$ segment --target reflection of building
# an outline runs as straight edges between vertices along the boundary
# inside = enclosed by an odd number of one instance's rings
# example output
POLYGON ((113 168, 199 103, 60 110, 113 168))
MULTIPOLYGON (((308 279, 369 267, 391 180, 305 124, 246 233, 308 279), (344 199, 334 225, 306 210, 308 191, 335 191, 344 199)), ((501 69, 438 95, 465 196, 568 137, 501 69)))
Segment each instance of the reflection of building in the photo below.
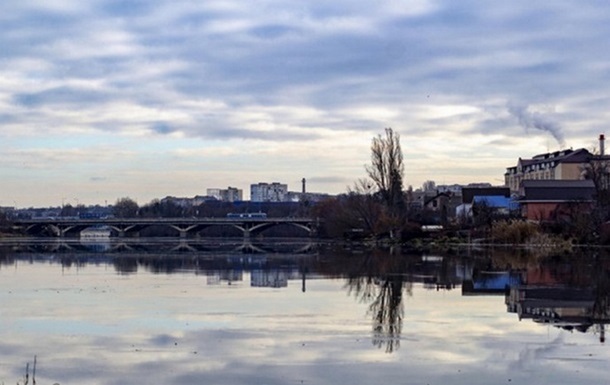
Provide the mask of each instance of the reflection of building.
POLYGON ((506 297, 507 311, 518 314, 519 319, 528 318, 540 323, 564 323, 573 322, 577 323, 582 322, 587 323, 591 321, 592 315, 592 310, 595 300, 592 290, 587 288, 571 288, 563 286, 557 286, 549 287, 520 285, 511 288, 506 297))
POLYGON ((530 319, 538 323, 550 324, 563 329, 586 332, 594 326, 594 332, 598 332, 602 343, 605 339, 605 325, 610 323, 610 304, 606 290, 600 290, 591 280, 590 274, 585 274, 579 277, 569 270, 541 268, 531 268, 522 273, 524 280, 521 284, 513 285, 504 297, 508 312, 517 314, 520 319, 530 319), (574 286, 574 282, 582 281, 580 285, 574 286))
POLYGON ((80 238, 84 240, 107 239, 111 236, 111 229, 107 226, 92 226, 85 229, 80 232, 80 238))
POLYGON ((80 243, 86 247, 91 250, 100 252, 109 250, 111 246, 110 241, 111 229, 107 226, 93 226, 85 229, 80 232, 80 243))
POLYGON ((241 270, 235 270, 231 269, 229 270, 222 270, 219 272, 221 280, 231 282, 243 281, 243 271, 241 270))
POLYGON ((462 284, 462 294, 465 295, 488 294, 505 294, 509 287, 520 284, 521 278, 517 272, 509 271, 485 271, 473 273, 471 280, 467 281, 465 280, 462 284))
POLYGON ((208 285, 217 285, 223 282, 227 282, 229 285, 232 282, 238 282, 243 281, 243 270, 225 269, 227 270, 218 270, 211 272, 207 275, 206 280, 208 285))
POLYGON ((562 286, 550 287, 524 286, 512 287, 506 298, 507 312, 518 314, 519 319, 531 319, 535 322, 548 324, 568 330, 575 330, 586 333, 595 324, 601 342, 605 342, 605 325, 610 322, 609 308, 596 309, 596 298, 592 289, 586 288, 574 288, 562 286))
POLYGON ((281 270, 251 270, 251 287, 270 287, 274 288, 287 287, 289 276, 288 272, 281 270))

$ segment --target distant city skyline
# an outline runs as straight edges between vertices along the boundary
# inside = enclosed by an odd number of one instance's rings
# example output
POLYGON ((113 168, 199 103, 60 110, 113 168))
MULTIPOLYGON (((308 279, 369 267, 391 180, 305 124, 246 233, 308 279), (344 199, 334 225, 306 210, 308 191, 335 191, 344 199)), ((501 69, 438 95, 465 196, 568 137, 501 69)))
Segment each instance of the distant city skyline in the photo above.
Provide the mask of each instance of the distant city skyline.
POLYGON ((340 195, 366 174, 371 139, 390 126, 400 135, 405 159, 405 186, 419 187, 427 179, 442 184, 481 182, 502 185, 504 172, 519 158, 566 148, 596 148, 598 135, 604 133, 609 120, 610 8, 600 1, 579 2, 563 1, 536 3, 520 0, 505 3, 443 0, 381 1, 373 3, 346 1, 193 1, 29 0, 0 3, 0 192, 0 206, 34 207, 70 204, 110 204, 125 196, 144 204, 163 196, 196 196, 211 188, 237 187, 248 200, 250 183, 280 182, 299 192, 301 179, 306 177, 309 191, 340 195))

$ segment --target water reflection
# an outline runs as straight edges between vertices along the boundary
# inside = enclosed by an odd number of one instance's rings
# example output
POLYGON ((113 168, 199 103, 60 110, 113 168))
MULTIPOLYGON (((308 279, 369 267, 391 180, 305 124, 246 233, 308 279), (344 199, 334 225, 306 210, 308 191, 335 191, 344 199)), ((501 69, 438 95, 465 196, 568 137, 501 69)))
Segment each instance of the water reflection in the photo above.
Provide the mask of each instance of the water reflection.
POLYGON ((460 286, 462 296, 503 296, 507 312, 516 314, 519 321, 529 320, 570 331, 593 333, 604 343, 606 326, 610 321, 610 259, 606 256, 584 253, 580 255, 555 257, 542 257, 524 252, 499 250, 474 252, 468 249, 448 255, 403 254, 386 250, 360 251, 314 244, 308 241, 248 244, 217 241, 169 240, 142 242, 116 240, 102 244, 78 241, 34 242, 5 242, 0 245, 0 266, 15 265, 17 261, 56 263, 65 268, 84 266, 88 264, 112 266, 118 274, 129 276, 143 270, 155 274, 192 273, 206 277, 206 285, 230 285, 244 282, 247 276, 251 288, 288 288, 290 281, 301 280, 302 292, 307 292, 307 281, 322 278, 344 279, 346 293, 367 306, 367 314, 371 321, 373 344, 391 354, 400 348, 405 319, 409 311, 409 298, 413 296, 413 285, 418 284, 429 291, 451 291, 460 286))
POLYGON ((347 274, 347 286, 348 292, 369 305, 368 311, 373 321, 373 344, 379 347, 385 346, 385 350, 390 353, 399 348, 404 311, 403 302, 403 289, 407 295, 411 295, 412 282, 408 280, 406 273, 412 272, 409 268, 409 259, 397 258, 383 253, 373 253, 355 259, 353 267, 347 274))
POLYGON ((374 334, 373 341, 376 346, 381 347, 385 345, 385 351, 391 353, 400 346, 400 337, 402 329, 403 315, 404 310, 403 305, 403 288, 406 286, 407 293, 410 294, 411 282, 404 282, 403 276, 399 275, 385 277, 358 277, 350 278, 348 284, 350 292, 352 292, 364 302, 370 303, 369 308, 369 312, 372 316, 374 334))
POLYGON ((140 244, 128 241, 97 247, 77 242, 43 243, 5 242, 0 244, 0 383, 14 383, 23 370, 20 365, 36 355, 40 358, 40 383, 220 383, 243 384, 404 382, 406 372, 411 383, 458 384, 517 383, 604 383, 610 354, 604 342, 609 310, 609 257, 592 253, 552 257, 502 250, 458 250, 448 254, 417 254, 386 250, 355 250, 333 245, 311 245, 305 242, 248 245, 169 240, 140 244))
POLYGON ((573 258, 567 258, 541 261, 538 265, 530 266, 520 271, 520 281, 507 287, 505 299, 508 311, 517 314, 520 320, 529 319, 537 323, 548 324, 570 331, 586 332, 591 330, 599 336, 600 342, 605 342, 605 327, 610 322, 609 311, 610 284, 608 260, 594 257, 590 259, 583 255, 573 258))

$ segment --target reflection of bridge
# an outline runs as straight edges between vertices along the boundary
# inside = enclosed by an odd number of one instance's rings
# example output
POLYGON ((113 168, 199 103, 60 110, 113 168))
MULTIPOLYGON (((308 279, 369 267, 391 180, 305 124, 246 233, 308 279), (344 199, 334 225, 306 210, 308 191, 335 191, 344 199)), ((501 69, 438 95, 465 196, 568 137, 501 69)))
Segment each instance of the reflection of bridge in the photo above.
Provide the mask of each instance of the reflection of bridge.
POLYGON ((41 218, 37 219, 24 219, 16 220, 15 224, 25 230, 29 235, 39 235, 46 234, 58 237, 77 235, 83 230, 92 227, 106 227, 119 237, 132 236, 138 236, 140 231, 151 226, 164 226, 176 230, 183 238, 191 234, 195 234, 207 228, 214 226, 227 226, 237 229, 242 232, 244 238, 248 238, 252 235, 256 235, 269 228, 280 225, 287 225, 302 229, 309 235, 314 235, 318 224, 315 219, 307 218, 113 218, 91 219, 67 218, 41 218))
POLYGON ((268 239, 263 242, 255 243, 245 239, 229 242, 225 239, 216 239, 200 240, 181 238, 108 238, 104 239, 42 238, 21 240, 19 239, 7 240, 0 242, 0 249, 7 246, 14 254, 45 253, 51 253, 59 255, 96 255, 96 260, 100 254, 111 256, 119 254, 149 256, 159 256, 168 257, 180 255, 207 256, 220 256, 250 254, 299 255, 311 255, 316 253, 318 244, 309 239, 291 239, 287 240, 273 239, 268 239))

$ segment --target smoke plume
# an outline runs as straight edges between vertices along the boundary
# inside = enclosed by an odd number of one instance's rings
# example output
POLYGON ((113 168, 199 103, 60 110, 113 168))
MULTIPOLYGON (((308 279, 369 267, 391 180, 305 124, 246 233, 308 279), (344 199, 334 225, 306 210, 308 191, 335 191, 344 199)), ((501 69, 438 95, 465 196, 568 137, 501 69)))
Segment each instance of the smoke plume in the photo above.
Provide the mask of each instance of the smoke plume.
POLYGON ((510 114, 518 118, 519 124, 527 130, 532 128, 550 133, 555 139, 561 148, 565 148, 566 144, 564 138, 561 127, 557 123, 537 112, 530 112, 527 106, 513 105, 509 105, 508 110, 510 114))

